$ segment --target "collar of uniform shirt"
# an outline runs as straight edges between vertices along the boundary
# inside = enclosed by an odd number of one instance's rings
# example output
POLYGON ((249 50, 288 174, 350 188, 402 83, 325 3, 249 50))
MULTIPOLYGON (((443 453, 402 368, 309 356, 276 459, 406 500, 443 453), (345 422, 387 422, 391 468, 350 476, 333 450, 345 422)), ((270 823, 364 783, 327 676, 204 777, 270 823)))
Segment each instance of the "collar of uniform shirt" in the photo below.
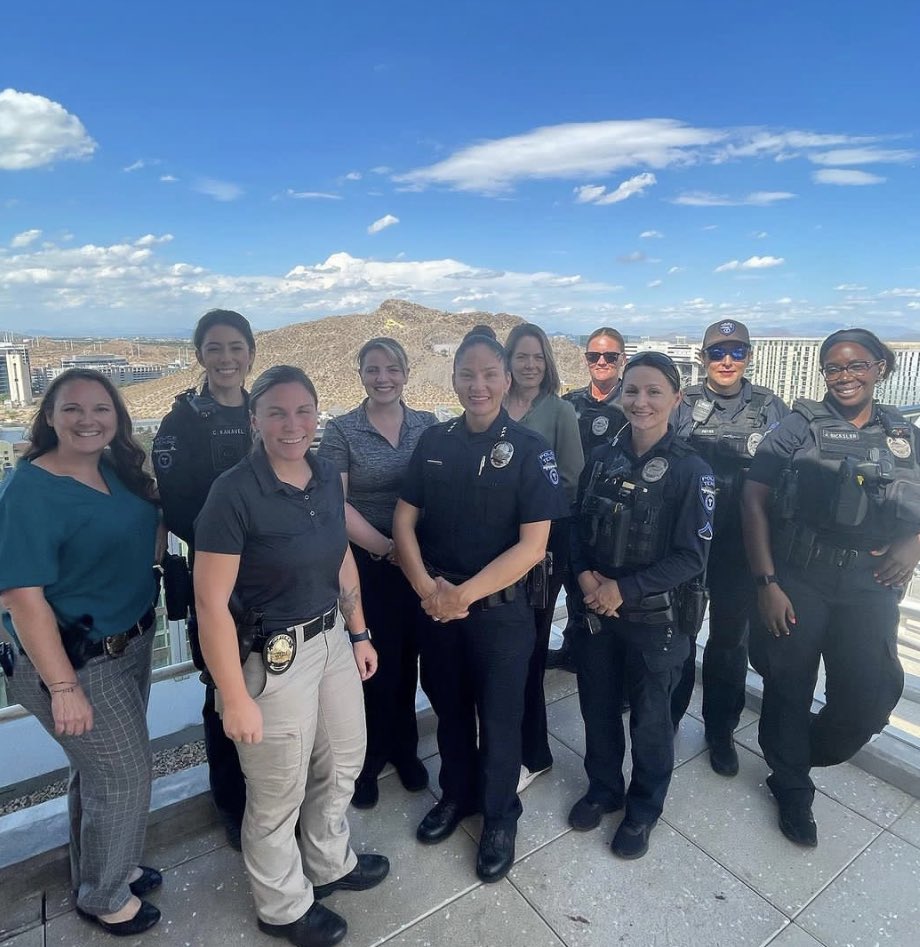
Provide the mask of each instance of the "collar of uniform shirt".
MULTIPOLYGON (((257 481, 263 493, 284 492, 295 489, 279 479, 272 468, 263 444, 259 440, 249 455, 249 460, 257 481)), ((323 482, 325 478, 323 465, 316 462, 316 458, 309 451, 305 457, 312 473, 311 483, 306 486, 308 491, 315 478, 316 482, 323 482)))

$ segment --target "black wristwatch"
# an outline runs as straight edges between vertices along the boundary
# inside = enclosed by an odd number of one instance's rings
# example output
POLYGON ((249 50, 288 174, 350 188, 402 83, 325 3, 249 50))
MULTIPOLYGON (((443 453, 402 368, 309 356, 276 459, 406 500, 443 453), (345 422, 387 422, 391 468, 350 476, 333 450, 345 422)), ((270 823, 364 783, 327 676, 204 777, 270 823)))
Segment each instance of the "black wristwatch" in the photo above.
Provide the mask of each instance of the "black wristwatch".
POLYGON ((778 580, 775 574, 766 574, 762 575, 754 575, 753 578, 755 584, 761 587, 766 587, 772 584, 777 584, 778 580))
POLYGON ((349 631, 348 635, 351 645, 365 641, 370 641, 371 637, 370 630, 366 628, 361 633, 353 633, 349 631))

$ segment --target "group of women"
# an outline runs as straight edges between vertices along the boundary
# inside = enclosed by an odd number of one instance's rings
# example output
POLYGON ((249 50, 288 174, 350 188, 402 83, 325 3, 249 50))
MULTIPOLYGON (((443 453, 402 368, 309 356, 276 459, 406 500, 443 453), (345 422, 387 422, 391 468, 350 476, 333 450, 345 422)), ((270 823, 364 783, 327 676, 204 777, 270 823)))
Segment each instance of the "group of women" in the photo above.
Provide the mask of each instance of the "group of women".
MULTIPOLYGON (((408 358, 394 338, 372 338, 359 350, 358 371, 368 397, 356 409, 328 423, 318 453, 310 452, 318 424, 318 392, 300 368, 275 365, 243 388, 256 352, 252 330, 240 314, 216 309, 201 319, 194 338, 206 384, 179 396, 154 445, 155 486, 117 390, 101 374, 71 369, 52 382, 35 417, 30 450, 0 489, 0 590, 16 652, 9 693, 36 715, 69 758, 72 876, 79 913, 114 935, 136 935, 159 921, 159 909, 143 898, 163 881, 157 870, 140 865, 152 777, 145 713, 149 688, 155 573, 167 528, 188 542, 196 597, 190 621, 208 683, 203 720, 215 799, 232 841, 238 832, 261 930, 299 945, 332 945, 346 936, 346 921, 319 902, 335 890, 366 890, 384 881, 388 859, 351 848, 346 809, 378 804, 378 775, 391 762, 409 792, 428 786, 415 720, 416 671, 438 717, 441 798, 416 829, 419 842, 437 845, 473 812, 484 816, 475 871, 484 882, 498 881, 511 869, 522 791, 551 764, 542 682, 555 599, 568 575, 573 651, 586 730, 587 789, 568 815, 573 829, 593 830, 606 812, 626 808, 610 847, 621 858, 641 858, 663 807, 674 763, 673 736, 684 708, 679 687, 692 675, 705 572, 717 502, 737 503, 760 614, 751 624, 751 656, 765 683, 760 735, 785 835, 803 845, 816 844, 809 768, 845 760, 886 723, 903 684, 895 646, 898 595, 920 559, 920 473, 914 429, 873 397, 874 385, 895 368, 892 352, 865 329, 834 333, 820 350, 827 391, 823 402, 803 402, 744 442, 747 458, 731 495, 716 458, 739 433, 693 408, 690 434, 680 434, 681 376, 668 356, 646 351, 626 361, 620 334, 606 327, 589 337, 585 362, 613 374, 600 396, 562 400, 551 344, 539 326, 521 324, 502 345, 488 327, 477 326, 457 346, 451 379, 464 413, 445 423, 404 403, 408 358), (633 776, 624 783, 623 696, 629 697, 633 776), (814 717, 810 706, 821 655, 827 670, 826 706, 814 717)), ((768 399, 743 387, 751 345, 742 324, 726 321, 707 328, 701 355, 708 379, 700 397, 731 417, 753 418, 768 399)), ((731 710, 706 726, 714 768, 729 776, 731 710)), ((725 675, 712 674, 703 687, 718 690, 725 675)))

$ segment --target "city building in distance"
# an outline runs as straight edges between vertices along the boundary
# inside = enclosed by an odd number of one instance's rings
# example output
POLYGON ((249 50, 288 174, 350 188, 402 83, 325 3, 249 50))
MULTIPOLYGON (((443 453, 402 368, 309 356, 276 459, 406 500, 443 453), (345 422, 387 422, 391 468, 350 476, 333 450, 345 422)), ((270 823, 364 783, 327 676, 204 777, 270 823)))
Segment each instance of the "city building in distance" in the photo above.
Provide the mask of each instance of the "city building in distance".
POLYGON ((33 391, 28 347, 24 345, 4 342, 0 344, 0 401, 9 402, 17 406, 27 406, 33 404, 33 391))

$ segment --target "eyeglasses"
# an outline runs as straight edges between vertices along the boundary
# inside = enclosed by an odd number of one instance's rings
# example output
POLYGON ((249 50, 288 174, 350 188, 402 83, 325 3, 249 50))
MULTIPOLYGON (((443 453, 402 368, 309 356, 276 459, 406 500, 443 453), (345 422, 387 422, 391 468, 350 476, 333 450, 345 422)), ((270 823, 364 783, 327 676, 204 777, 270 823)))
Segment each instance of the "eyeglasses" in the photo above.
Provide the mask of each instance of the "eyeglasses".
POLYGON ((590 364, 596 364, 602 359, 608 364, 613 365, 617 364, 623 356, 622 352, 599 352, 589 351, 584 353, 586 361, 590 364))
POLYGON ((876 361, 858 360, 854 360, 843 366, 839 366, 835 364, 828 364, 820 368, 820 371, 826 380, 832 380, 840 376, 845 372, 852 376, 860 377, 866 375, 872 367, 881 364, 881 360, 876 361))
POLYGON ((712 345, 706 348, 705 352, 709 359, 713 361, 722 361, 728 355, 733 361, 742 361, 747 358, 750 351, 750 346, 745 343, 740 343, 730 346, 718 344, 712 345))

